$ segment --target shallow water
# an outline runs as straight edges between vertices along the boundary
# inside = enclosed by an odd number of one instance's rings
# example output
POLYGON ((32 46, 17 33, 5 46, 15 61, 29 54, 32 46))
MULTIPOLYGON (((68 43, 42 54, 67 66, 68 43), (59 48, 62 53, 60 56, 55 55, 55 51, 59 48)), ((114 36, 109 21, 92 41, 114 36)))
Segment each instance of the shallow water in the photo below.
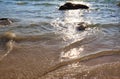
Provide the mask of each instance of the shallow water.
POLYGON ((14 21, 12 24, 4 26, 0 24, 0 79, 119 79, 120 77, 120 48, 120 8, 116 5, 119 0, 86 0, 80 1, 78 0, 69 2, 80 3, 88 5, 91 8, 88 10, 80 10, 60 11, 58 10, 59 6, 65 3, 67 1, 63 0, 56 1, 56 0, 52 1, 44 0, 46 1, 38 0, 0 0, 0 18, 5 17, 10 18, 14 21), (79 31, 76 29, 81 22, 87 23, 88 27, 83 31, 79 31), (17 36, 13 39, 9 39, 3 34, 6 32, 12 32, 17 36))

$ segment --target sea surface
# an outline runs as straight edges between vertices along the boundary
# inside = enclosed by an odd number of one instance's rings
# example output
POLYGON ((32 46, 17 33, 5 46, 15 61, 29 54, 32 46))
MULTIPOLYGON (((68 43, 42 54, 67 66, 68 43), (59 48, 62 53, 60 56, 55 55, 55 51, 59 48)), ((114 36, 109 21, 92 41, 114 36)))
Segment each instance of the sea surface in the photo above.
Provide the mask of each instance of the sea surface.
POLYGON ((0 0, 0 18, 9 18, 14 22, 9 25, 0 25, 0 79, 120 79, 120 9, 117 5, 120 0, 0 0), (90 7, 88 10, 81 9, 75 10, 69 10, 61 11, 57 9, 66 2, 70 2, 78 4, 84 4, 90 7), (76 30, 80 23, 83 23, 87 25, 87 28, 84 30, 76 30), (5 36, 6 32, 11 34, 15 37, 13 39, 9 39, 5 36))

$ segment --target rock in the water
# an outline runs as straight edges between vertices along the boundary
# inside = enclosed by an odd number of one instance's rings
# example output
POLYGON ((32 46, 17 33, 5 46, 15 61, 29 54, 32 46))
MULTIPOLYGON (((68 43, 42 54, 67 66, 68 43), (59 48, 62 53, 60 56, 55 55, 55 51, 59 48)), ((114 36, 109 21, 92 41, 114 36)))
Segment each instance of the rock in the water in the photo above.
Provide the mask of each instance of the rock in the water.
POLYGON ((5 32, 3 35, 4 38, 8 40, 13 40, 16 36, 16 34, 11 32, 5 32))
POLYGON ((120 1, 117 5, 120 7, 120 1))
POLYGON ((76 29, 78 30, 76 31, 83 31, 89 26, 83 22, 81 23, 79 23, 76 29))
POLYGON ((64 5, 60 6, 59 10, 67 10, 80 9, 89 9, 89 7, 85 5, 81 4, 77 4, 69 3, 65 3, 64 5))
POLYGON ((1 34, 0 43, 1 41, 0 45, 3 46, 8 42, 10 41, 14 41, 16 37, 16 34, 12 32, 5 32, 5 34, 4 32, 2 36, 1 34))
POLYGON ((0 18, 0 25, 8 25, 13 23, 11 19, 5 18, 0 18))

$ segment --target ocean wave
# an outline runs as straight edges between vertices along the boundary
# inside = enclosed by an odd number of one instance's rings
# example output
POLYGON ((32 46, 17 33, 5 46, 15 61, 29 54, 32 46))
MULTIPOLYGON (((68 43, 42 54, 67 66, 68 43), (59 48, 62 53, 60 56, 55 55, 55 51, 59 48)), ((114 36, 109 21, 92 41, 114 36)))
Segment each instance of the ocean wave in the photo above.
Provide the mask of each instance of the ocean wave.
POLYGON ((33 5, 40 6, 38 5, 50 6, 54 6, 58 4, 50 3, 34 3, 33 5))
POLYGON ((25 5, 29 3, 27 2, 19 1, 15 3, 18 5, 25 5))

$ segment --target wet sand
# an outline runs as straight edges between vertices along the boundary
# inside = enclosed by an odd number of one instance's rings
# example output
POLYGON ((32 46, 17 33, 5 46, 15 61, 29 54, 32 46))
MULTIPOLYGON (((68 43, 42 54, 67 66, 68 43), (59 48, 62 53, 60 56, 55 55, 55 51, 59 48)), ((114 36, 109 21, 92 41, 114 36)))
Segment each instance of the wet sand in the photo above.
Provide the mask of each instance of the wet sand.
MULTIPOLYGON (((0 61, 0 79, 39 79, 62 79, 66 78, 73 79, 73 78, 78 79, 90 79, 94 78, 101 79, 108 79, 110 78, 115 79, 119 79, 120 75, 119 77, 120 71, 119 73, 120 63, 120 50, 116 51, 105 51, 103 55, 101 51, 99 54, 98 54, 91 56, 86 56, 74 59, 70 59, 63 61, 61 61, 61 57, 60 57, 62 50, 60 49, 48 48, 45 46, 40 45, 40 42, 38 45, 38 42, 27 42, 17 43, 18 42, 14 43, 12 51, 4 58, 0 61)), ((2 54, 1 56, 5 54, 4 51, 0 52, 2 54)))

